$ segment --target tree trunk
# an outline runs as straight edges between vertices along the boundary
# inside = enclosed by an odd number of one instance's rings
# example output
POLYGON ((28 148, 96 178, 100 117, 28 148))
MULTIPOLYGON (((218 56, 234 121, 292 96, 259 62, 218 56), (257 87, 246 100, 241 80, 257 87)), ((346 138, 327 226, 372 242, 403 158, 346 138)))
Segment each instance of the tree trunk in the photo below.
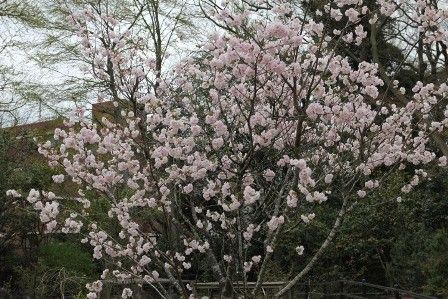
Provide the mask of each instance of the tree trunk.
POLYGON ((301 272, 296 275, 292 280, 275 295, 276 298, 279 298, 292 288, 301 278, 307 274, 322 255, 325 250, 334 238, 341 224, 343 219, 346 212, 347 199, 344 198, 342 206, 331 230, 327 237, 319 249, 301 272))

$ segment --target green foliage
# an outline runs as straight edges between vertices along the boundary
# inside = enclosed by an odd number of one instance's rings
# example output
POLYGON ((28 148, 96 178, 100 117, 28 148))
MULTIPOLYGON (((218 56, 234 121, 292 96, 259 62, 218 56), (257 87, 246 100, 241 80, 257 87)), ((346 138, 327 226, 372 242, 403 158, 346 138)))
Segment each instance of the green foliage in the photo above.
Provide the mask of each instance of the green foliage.
POLYGON ((411 200, 404 205, 408 213, 406 219, 408 229, 397 231, 394 241, 391 248, 391 259, 387 266, 392 276, 400 286, 418 291, 424 291, 430 294, 448 296, 448 233, 446 227, 448 227, 448 203, 446 199, 446 195, 448 190, 448 181, 445 170, 436 175, 434 179, 423 184, 420 189, 411 196, 411 200))
POLYGON ((53 268, 64 268, 68 271, 93 278, 97 272, 95 264, 93 263, 91 254, 87 248, 83 248, 76 243, 75 244, 73 239, 72 243, 57 241, 51 242, 42 246, 40 250, 40 258, 42 263, 48 267, 53 268))
POLYGON ((67 239, 62 241, 52 241, 42 246, 39 251, 39 259, 37 263, 20 269, 21 277, 20 281, 23 288, 32 291, 39 298, 60 298, 64 294, 76 295, 86 291, 84 288, 85 284, 95 279, 97 275, 97 269, 87 248, 81 247, 76 240, 67 239))
POLYGON ((426 275, 429 277, 426 286, 425 284, 425 289, 429 290, 430 292, 445 296, 448 296, 448 233, 447 229, 440 229, 432 235, 429 241, 428 254, 425 260, 422 265, 426 275))
MULTIPOLYGON (((446 228, 448 224, 448 203, 445 198, 448 193, 448 178, 445 172, 433 173, 434 179, 427 181, 403 198, 403 202, 398 202, 396 196, 404 182, 408 180, 410 175, 405 172, 393 174, 382 188, 361 201, 346 217, 338 233, 319 261, 302 281, 331 281, 340 279, 359 280, 365 279, 369 282, 389 286, 397 285, 404 289, 435 295, 447 295, 448 277, 448 234, 446 228)), ((325 204, 315 208, 316 218, 310 224, 284 228, 279 245, 267 272, 267 277, 271 280, 287 279, 296 274, 308 263, 313 255, 319 248, 332 226, 341 203, 336 194, 325 204), (294 252, 297 245, 305 246, 305 256, 299 256, 294 252)))
MULTIPOLYGON (((23 175, 23 171, 21 169, 24 165, 26 157, 34 148, 32 144, 26 140, 19 140, 12 138, 5 132, 0 132, 0 231, 4 234, 0 241, 0 282, 6 282, 14 277, 14 268, 19 265, 23 265, 32 262, 35 258, 33 254, 39 241, 35 233, 38 226, 38 220, 35 214, 31 213, 23 199, 17 199, 6 196, 6 190, 21 187, 27 188, 39 179, 32 179, 34 176, 33 172, 28 172, 27 176, 23 175), (17 252, 22 252, 22 254, 17 254, 17 252)), ((28 169, 33 169, 30 164, 28 169)))
MULTIPOLYGON (((43 159, 38 155, 36 145, 32 140, 25 138, 17 138, 5 131, 0 131, 0 231, 4 234, 0 241, 0 288, 6 289, 12 294, 19 296, 31 295, 37 298, 61 298, 61 292, 74 295, 85 291, 85 283, 94 280, 98 275, 98 270, 92 259, 89 249, 79 245, 79 236, 60 237, 53 241, 44 235, 36 213, 24 198, 13 198, 6 196, 6 191, 10 189, 18 189, 24 195, 30 189, 48 190, 53 183, 51 176, 57 172, 48 167, 43 159)), ((97 211, 101 209, 101 201, 96 201, 97 211)), ((105 221, 104 217, 101 221, 105 221)))

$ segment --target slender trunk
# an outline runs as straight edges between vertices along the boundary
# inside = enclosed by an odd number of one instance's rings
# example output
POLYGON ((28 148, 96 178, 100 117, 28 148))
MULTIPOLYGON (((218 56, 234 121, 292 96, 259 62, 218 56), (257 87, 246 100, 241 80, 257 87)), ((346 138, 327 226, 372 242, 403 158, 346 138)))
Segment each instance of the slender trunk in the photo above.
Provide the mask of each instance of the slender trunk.
POLYGON ((344 198, 342 206, 335 221, 331 230, 327 237, 319 249, 301 272, 296 275, 292 280, 275 295, 276 299, 283 295, 288 291, 304 276, 309 272, 322 255, 327 247, 333 240, 337 232, 340 227, 346 212, 347 199, 344 198))
POLYGON ((440 42, 441 50, 441 54, 443 55, 444 59, 444 66, 447 67, 448 67, 448 53, 446 44, 442 42, 440 42))
POLYGON ((418 62, 419 76, 419 80, 423 82, 424 80, 425 73, 427 66, 428 65, 424 62, 423 55, 423 50, 424 52, 423 45, 423 33, 419 33, 418 50, 417 52, 418 56, 418 62))
MULTIPOLYGON (((254 297, 260 288, 263 281, 265 271, 268 263, 272 255, 272 252, 266 252, 265 258, 264 258, 259 272, 257 278, 256 284, 253 290, 251 295, 254 297)), ((289 187, 288 183, 290 170, 288 169, 287 174, 286 172, 284 183, 277 196, 276 202, 274 210, 274 216, 277 216, 279 213, 282 200, 284 197, 285 190, 289 187)), ((274 233, 270 232, 265 242, 265 246, 275 246, 277 239, 279 233, 281 229, 281 225, 274 233)), ((297 182, 297 173, 296 171, 291 181, 297 182)))

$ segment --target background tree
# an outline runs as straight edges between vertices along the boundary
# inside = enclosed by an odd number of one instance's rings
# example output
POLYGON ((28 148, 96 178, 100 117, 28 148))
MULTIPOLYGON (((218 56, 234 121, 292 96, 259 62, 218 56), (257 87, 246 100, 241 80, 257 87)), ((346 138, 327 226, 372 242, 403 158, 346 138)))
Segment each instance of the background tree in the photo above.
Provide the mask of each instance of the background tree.
MULTIPOLYGON (((9 124, 16 122, 20 116, 17 111, 27 103, 31 105, 34 99, 30 96, 36 88, 30 81, 30 76, 24 72, 17 64, 11 63, 11 59, 17 52, 26 47, 27 42, 20 34, 25 34, 30 30, 42 27, 45 21, 41 16, 41 11, 39 6, 29 1, 18 1, 2 0, 0 3, 0 53, 2 57, 0 61, 0 124, 4 123, 9 124)), ((12 60, 16 63, 20 58, 12 60)))

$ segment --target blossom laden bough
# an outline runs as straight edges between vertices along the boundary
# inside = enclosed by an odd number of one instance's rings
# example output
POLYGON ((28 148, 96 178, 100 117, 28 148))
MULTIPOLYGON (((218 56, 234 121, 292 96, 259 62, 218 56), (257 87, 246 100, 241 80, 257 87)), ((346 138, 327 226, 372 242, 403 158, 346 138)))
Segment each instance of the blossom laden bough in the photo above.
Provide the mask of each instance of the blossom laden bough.
MULTIPOLYGON (((114 119, 103 118, 100 123, 91 122, 81 113, 66 122, 64 128, 55 130, 54 141, 41 144, 39 150, 53 167, 61 167, 65 173, 53 176, 54 183, 61 184, 69 180, 77 185, 79 196, 68 204, 51 192, 31 190, 28 197, 49 232, 81 233, 93 249, 93 258, 110 261, 101 278, 125 281, 134 278, 149 284, 164 298, 170 295, 158 279, 167 278, 181 296, 190 297, 191 289, 182 279, 187 272, 199 271, 198 259, 211 264, 210 273, 225 291, 226 282, 256 280, 255 295, 264 279, 264 273, 286 226, 313 225, 315 205, 338 199, 343 203, 332 229, 312 261, 316 260, 335 235, 344 215, 383 184, 391 171, 413 167, 414 176, 401 190, 408 193, 428 175, 423 169, 430 164, 446 165, 446 157, 430 147, 431 136, 447 128, 447 84, 419 83, 403 93, 409 101, 403 106, 386 101, 388 88, 379 65, 371 61, 361 61, 355 66, 339 49, 344 44, 360 45, 369 35, 361 23, 366 18, 373 26, 386 15, 392 18, 401 7, 392 1, 378 1, 378 10, 372 11, 360 1, 330 1, 319 14, 341 23, 339 30, 329 30, 323 23, 309 15, 305 19, 300 17, 305 7, 295 7, 286 1, 259 1, 264 13, 252 9, 249 0, 244 10, 231 10, 235 0, 214 8, 216 24, 226 30, 215 32, 197 54, 182 61, 170 74, 157 76, 157 84, 147 86, 146 69, 155 66, 136 45, 132 31, 122 31, 112 18, 90 14, 82 21, 75 15, 72 20, 79 30, 86 57, 93 58, 93 74, 98 80, 109 84, 111 96, 122 113, 114 119), (107 216, 119 227, 117 231, 105 229, 91 215, 94 200, 107 200, 107 216), (101 44, 100 32, 92 35, 89 30, 102 21, 113 29, 105 37, 115 45, 101 44), (432 115, 435 110, 443 111, 444 117, 432 115)), ((448 16, 446 11, 424 6, 414 22, 421 22, 422 41, 426 42, 447 40, 441 21, 448 16)), ((88 285, 89 298, 96 298, 102 287, 101 281, 88 285)), ((277 296, 292 286, 313 264, 309 264, 277 296)), ((124 288, 122 298, 130 298, 133 291, 124 288)), ((305 254, 304 246, 297 244, 297 255, 305 254)), ((393 88, 404 89, 397 78, 393 88)))

